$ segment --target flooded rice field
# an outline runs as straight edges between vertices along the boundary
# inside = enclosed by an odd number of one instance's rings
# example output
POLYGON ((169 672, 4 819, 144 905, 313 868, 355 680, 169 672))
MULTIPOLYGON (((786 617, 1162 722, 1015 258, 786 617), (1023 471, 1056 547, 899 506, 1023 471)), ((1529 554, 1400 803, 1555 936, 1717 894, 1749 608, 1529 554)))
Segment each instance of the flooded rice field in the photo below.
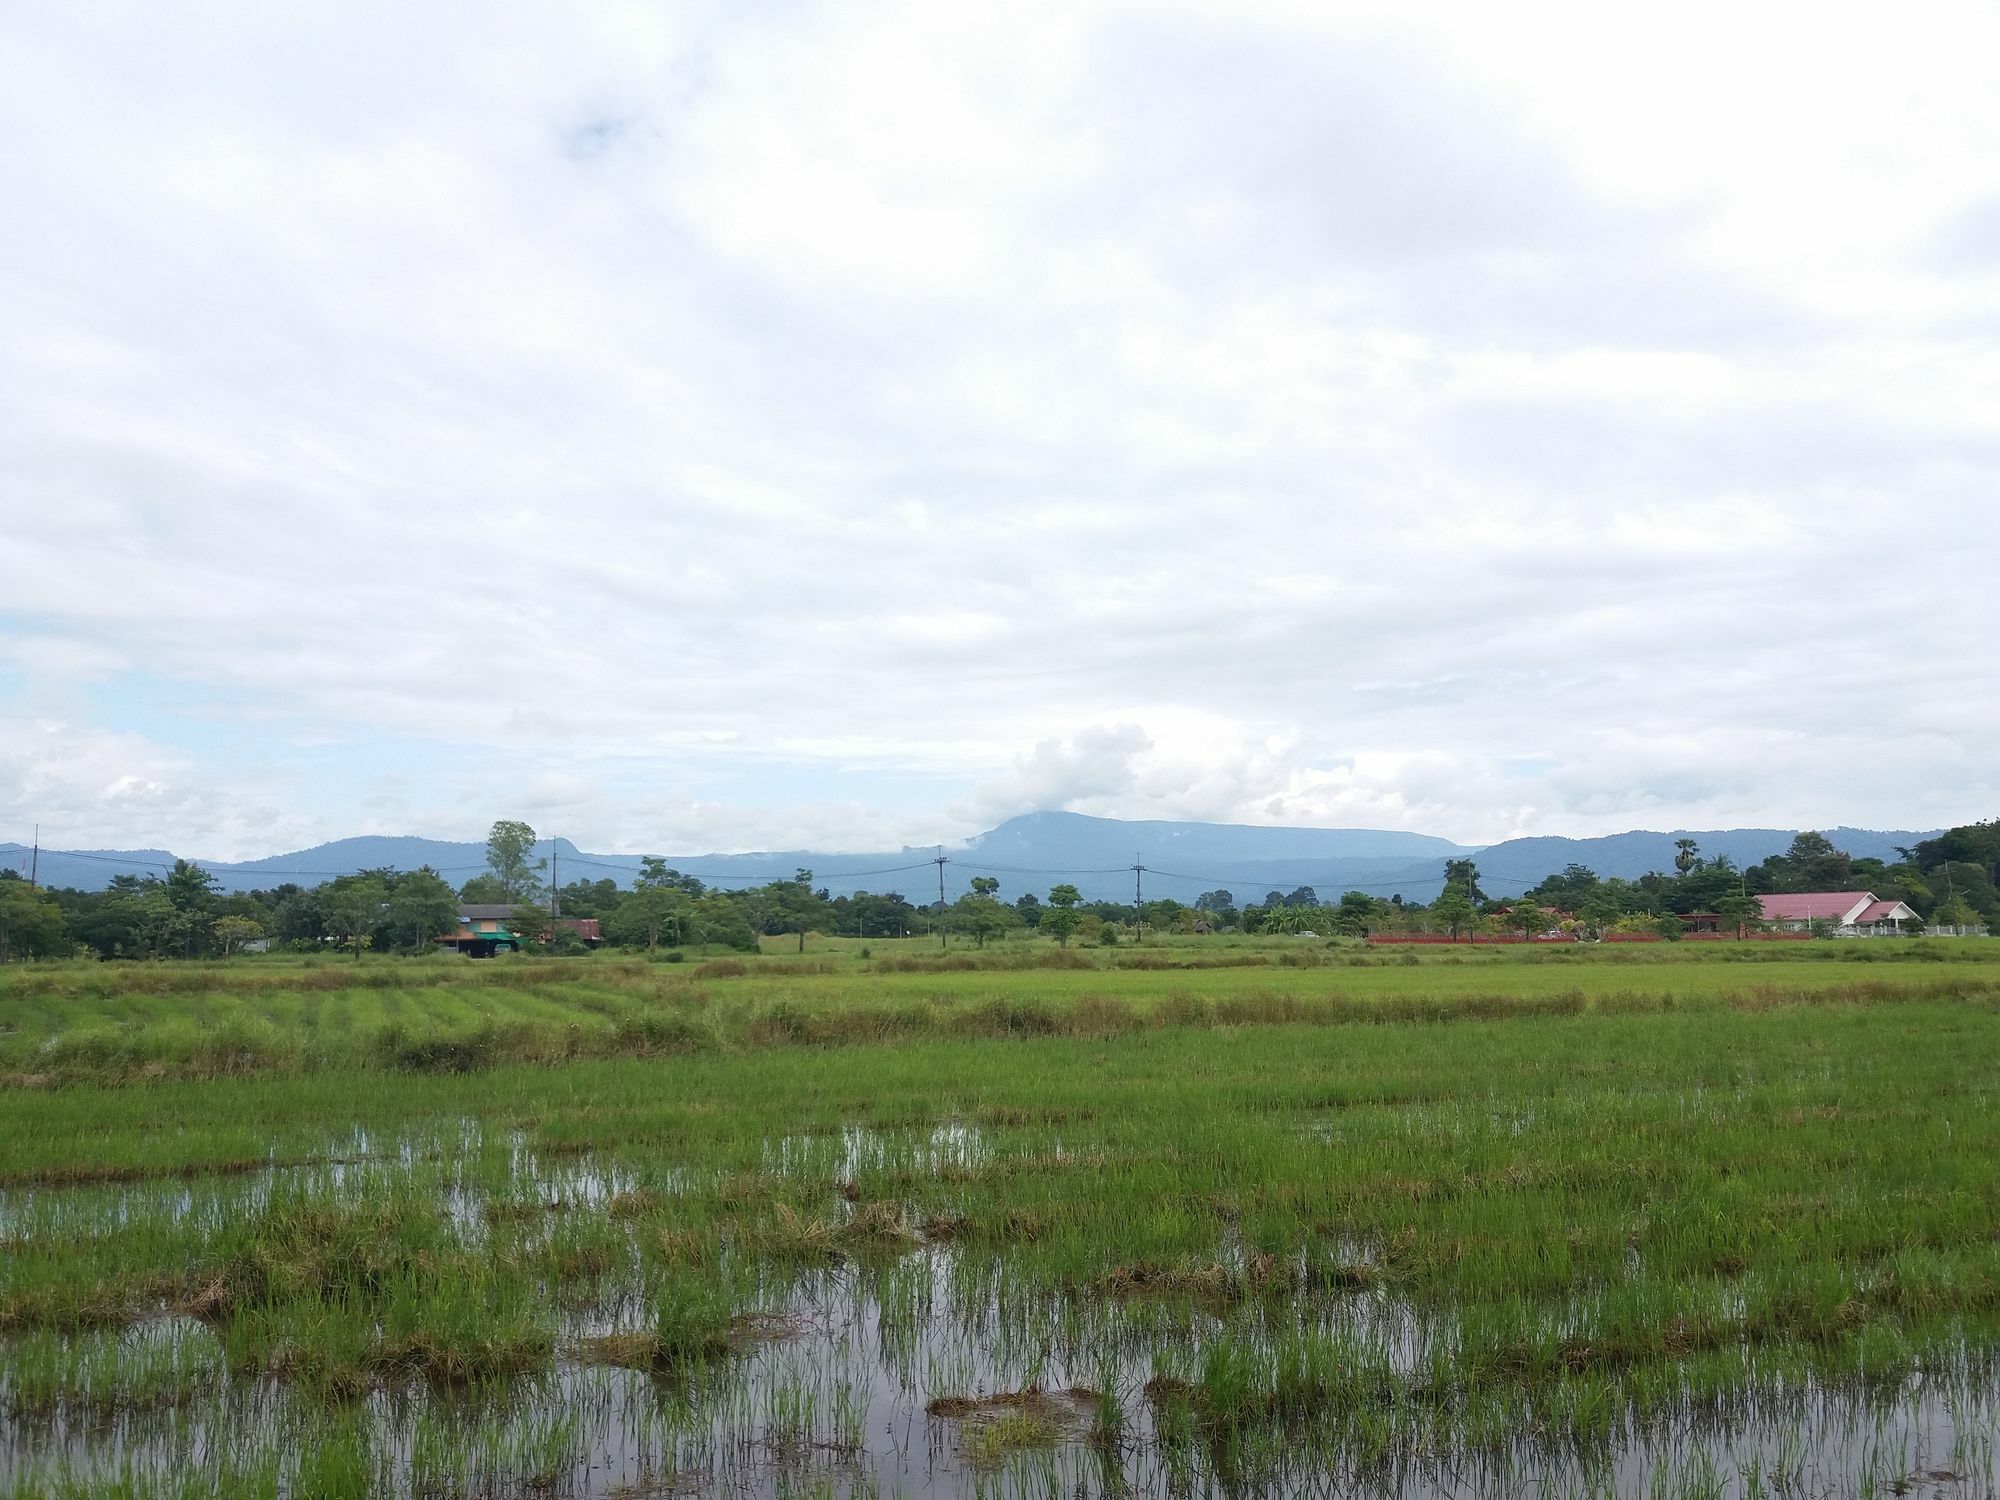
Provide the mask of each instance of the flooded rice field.
MULTIPOLYGON (((734 1163, 539 1148, 532 1134, 461 1120, 402 1134, 357 1130, 267 1167, 159 1180, 14 1188, 0 1195, 9 1313, 0 1373, 0 1487, 6 1494, 171 1494, 565 1496, 1384 1495, 1990 1496, 2000 1489, 1992 1438, 2000 1407, 1990 1352, 1971 1339, 1925 1345, 1879 1327, 1832 1359, 1759 1323, 1754 1273, 1663 1291, 1638 1245, 1620 1250, 1615 1278, 1573 1277, 1569 1295, 1467 1306, 1428 1294, 1423 1262, 1392 1237, 1316 1229, 1284 1248, 1240 1206, 1213 1215, 1122 1185, 1104 1191, 1151 1224, 1147 1253, 1105 1264, 1056 1209, 1142 1164, 1100 1130, 953 1120, 907 1130, 849 1127, 762 1137, 734 1163), (1658 1348, 1612 1349, 1649 1318, 1658 1348), (144 1269, 108 1293, 111 1267, 144 1269)), ((1339 1126, 1289 1131, 1308 1154, 1340 1150, 1339 1126)), ((1501 1110, 1489 1128, 1518 1135, 1521 1120, 1501 1110)))
MULTIPOLYGON (((1233 978, 1072 973, 857 975, 866 992, 810 1000, 754 973, 732 980, 470 970, 451 992, 399 991, 387 966, 368 983, 237 997, 221 975, 202 993, 17 994, 52 1039, 0 1087, 0 1494, 28 1497, 150 1497, 982 1496, 1994 1497, 2000 1357, 2000 987, 1911 976, 1832 990, 1757 964, 1759 987, 1721 992, 1709 967, 1661 964, 1642 1005, 1588 966, 1565 965, 1596 988, 1548 1002, 1546 964, 1502 969, 1542 999, 1386 1005, 1348 991, 1348 970, 1313 970, 1295 996, 1233 978), (592 1026, 646 1055, 601 1055, 592 1026)), ((1430 968, 1379 969, 1422 999, 1430 968)))

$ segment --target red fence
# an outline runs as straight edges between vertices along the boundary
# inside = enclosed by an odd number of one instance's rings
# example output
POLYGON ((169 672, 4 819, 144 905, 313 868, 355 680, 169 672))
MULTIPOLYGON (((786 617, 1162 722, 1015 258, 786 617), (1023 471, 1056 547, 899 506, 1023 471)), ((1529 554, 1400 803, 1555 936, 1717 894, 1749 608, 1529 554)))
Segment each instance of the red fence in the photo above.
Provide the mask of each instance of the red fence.
MULTIPOLYGON (((1408 932, 1404 933, 1372 933, 1366 940, 1372 944, 1399 945, 1405 944, 1514 945, 1525 943, 1560 943, 1586 941, 1572 934, 1549 934, 1529 939, 1521 934, 1481 935, 1463 935, 1455 939, 1445 934, 1408 932)), ((1742 941, 1808 940, 1812 934, 1798 931, 1763 931, 1744 933, 1742 941)), ((1654 943, 1668 940, 1656 933, 1605 933, 1600 941, 1610 943, 1654 943)), ((1738 941, 1738 935, 1733 932, 1684 932, 1679 940, 1693 942, 1738 941)))

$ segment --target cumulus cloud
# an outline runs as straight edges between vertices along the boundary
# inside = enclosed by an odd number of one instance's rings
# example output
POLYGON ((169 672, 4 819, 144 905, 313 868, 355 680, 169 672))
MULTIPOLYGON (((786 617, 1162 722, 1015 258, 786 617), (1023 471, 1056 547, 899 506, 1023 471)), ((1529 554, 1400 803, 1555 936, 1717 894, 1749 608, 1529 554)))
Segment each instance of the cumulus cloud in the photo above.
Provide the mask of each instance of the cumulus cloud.
POLYGON ((108 731, 55 719, 0 719, 0 824, 23 843, 36 823, 48 831, 43 843, 67 847, 151 847, 213 857, 299 846, 317 830, 313 818, 272 796, 268 787, 238 783, 220 787, 188 757, 129 732, 108 731))
POLYGON ((1138 785, 1137 760, 1153 748, 1153 741, 1137 725, 1089 726, 1066 738, 1043 740, 1018 758, 1006 774, 979 785, 965 801, 951 810, 961 821, 983 827, 1012 816, 1041 809, 1085 810, 1102 805, 1128 805, 1138 785))
POLYGON ((1973 329, 2000 315, 1989 255, 2000 21, 1968 3, 1850 36, 1804 8, 1775 19, 1701 8, 1670 35, 1598 6, 1128 5, 490 8, 474 30, 367 0, 334 8, 16 6, 0 24, 0 182, 14 230, 0 243, 1 710, 13 724, 8 819, 60 822, 65 843, 167 841, 225 856, 374 827, 466 836, 515 811, 619 848, 882 846, 959 836, 1025 808, 1418 827, 1467 839, 1665 821, 1938 822, 1991 811, 1984 589, 2000 526, 1989 497, 2000 365, 1973 329))

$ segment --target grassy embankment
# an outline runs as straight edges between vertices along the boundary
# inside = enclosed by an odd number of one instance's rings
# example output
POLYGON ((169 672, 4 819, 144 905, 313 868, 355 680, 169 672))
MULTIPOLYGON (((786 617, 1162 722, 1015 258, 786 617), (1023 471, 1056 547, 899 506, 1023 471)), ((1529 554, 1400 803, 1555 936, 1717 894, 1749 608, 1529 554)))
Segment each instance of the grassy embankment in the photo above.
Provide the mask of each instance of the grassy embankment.
POLYGON ((1801 1408, 1804 1395, 1933 1392, 1964 1411, 1970 1470, 2000 1355, 2000 972, 1981 943, 1400 955, 1290 946, 1087 954, 1091 968, 946 968, 874 944, 874 953, 673 965, 609 961, 38 968, 0 979, 0 1318, 6 1473, 23 1492, 104 1492, 124 1463, 129 1492, 365 1493, 370 1485, 502 1492, 569 1483, 592 1440, 579 1417, 639 1380, 651 1464, 692 1469, 759 1444, 817 1485, 827 1453, 867 1480, 871 1373, 829 1356, 807 1324, 839 1299, 866 1301, 900 1393, 977 1476, 1071 1453, 1118 1474, 1284 1486, 1338 1474, 1387 1488, 1413 1464, 1510 1463, 1525 1433, 1589 1489, 1635 1433, 1801 1408), (140 1438, 119 1456, 74 1437, 91 1420, 140 1438), (1196 969, 1101 966, 1207 955, 1266 962, 1196 969))

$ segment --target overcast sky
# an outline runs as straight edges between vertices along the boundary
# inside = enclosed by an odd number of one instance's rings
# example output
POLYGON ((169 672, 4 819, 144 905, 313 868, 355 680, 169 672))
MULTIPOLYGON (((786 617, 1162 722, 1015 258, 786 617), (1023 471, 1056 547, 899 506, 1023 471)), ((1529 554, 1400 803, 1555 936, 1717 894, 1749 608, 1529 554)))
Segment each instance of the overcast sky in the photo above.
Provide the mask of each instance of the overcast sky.
POLYGON ((503 815, 608 851, 884 846, 965 836, 1021 810, 1415 829, 1467 840, 1679 826, 1932 826, 1999 813, 2000 15, 1991 5, 1216 4, 420 4, 10 1, 0 24, 0 837, 249 858, 362 831, 476 837, 503 815))

